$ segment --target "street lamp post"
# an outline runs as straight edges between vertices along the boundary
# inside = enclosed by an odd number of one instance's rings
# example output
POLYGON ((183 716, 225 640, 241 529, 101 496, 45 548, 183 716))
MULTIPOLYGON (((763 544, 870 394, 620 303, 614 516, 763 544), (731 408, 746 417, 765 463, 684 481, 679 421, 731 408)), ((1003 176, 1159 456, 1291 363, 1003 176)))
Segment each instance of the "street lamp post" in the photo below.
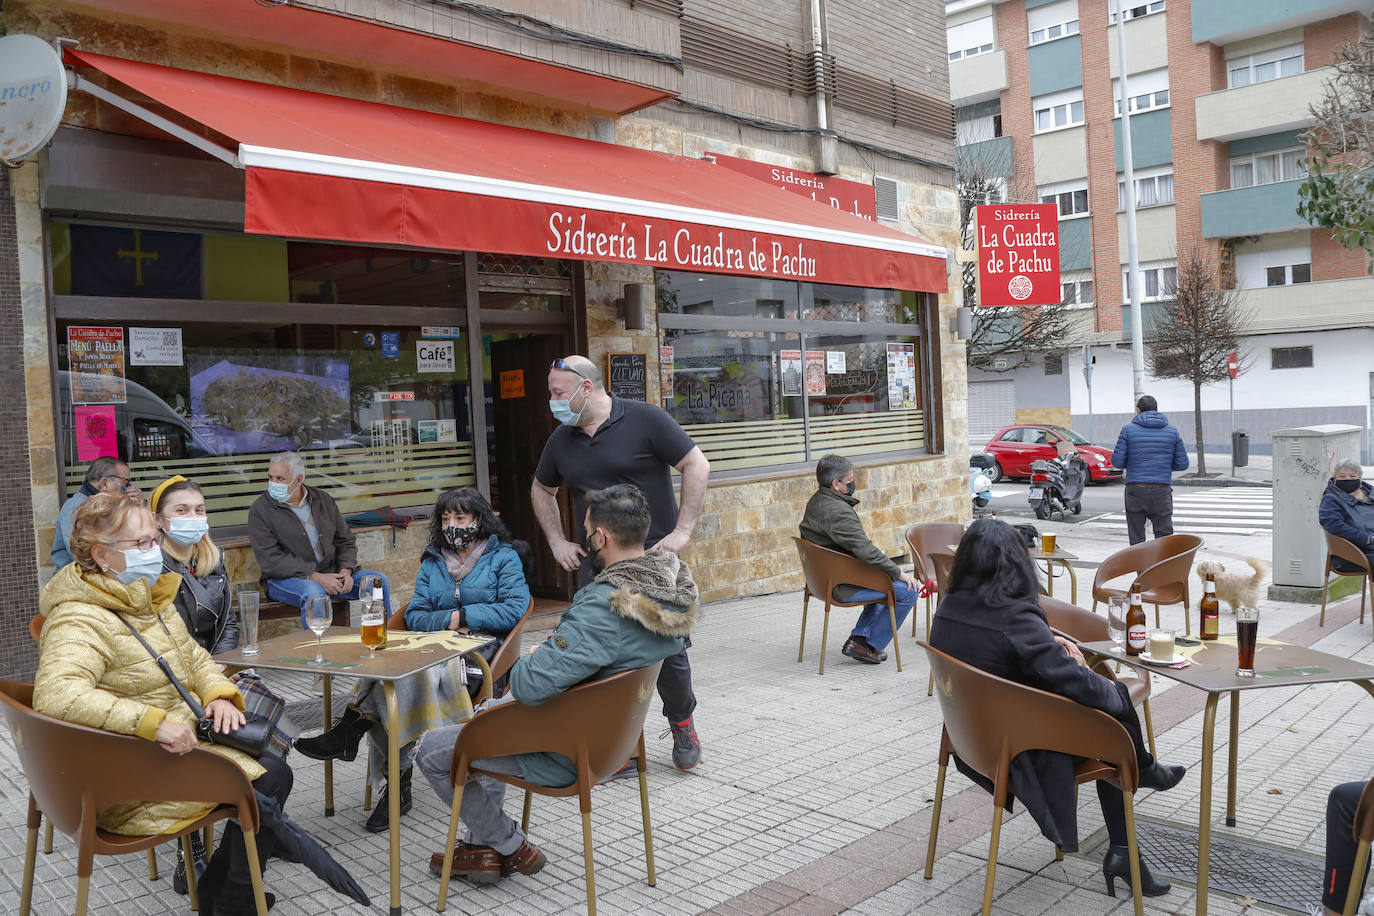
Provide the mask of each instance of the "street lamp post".
POLYGON ((1136 211, 1137 203, 1134 174, 1127 73, 1126 45, 1121 0, 1115 0, 1119 81, 1118 100, 1120 115, 1128 258, 1127 282, 1128 286, 1132 329, 1131 342, 1132 374, 1134 395, 1137 402, 1144 392, 1143 315, 1140 286, 1136 211))

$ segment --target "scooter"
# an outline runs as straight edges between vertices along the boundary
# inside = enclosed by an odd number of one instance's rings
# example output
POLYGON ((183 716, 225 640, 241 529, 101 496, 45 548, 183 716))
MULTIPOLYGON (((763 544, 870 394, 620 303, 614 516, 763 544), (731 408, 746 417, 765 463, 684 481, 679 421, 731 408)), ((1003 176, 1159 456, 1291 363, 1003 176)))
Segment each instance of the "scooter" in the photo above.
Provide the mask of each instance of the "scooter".
POLYGON ((983 469, 975 465, 970 467, 970 489, 972 500, 973 517, 980 517, 982 510, 987 508, 990 503, 992 484, 990 478, 983 469))
POLYGON ((1037 519, 1045 520, 1057 513, 1062 519, 1066 511, 1078 516, 1082 509, 1081 498, 1088 475, 1087 465, 1076 451, 1048 460, 1039 459, 1031 463, 1031 484, 1027 499, 1037 519))

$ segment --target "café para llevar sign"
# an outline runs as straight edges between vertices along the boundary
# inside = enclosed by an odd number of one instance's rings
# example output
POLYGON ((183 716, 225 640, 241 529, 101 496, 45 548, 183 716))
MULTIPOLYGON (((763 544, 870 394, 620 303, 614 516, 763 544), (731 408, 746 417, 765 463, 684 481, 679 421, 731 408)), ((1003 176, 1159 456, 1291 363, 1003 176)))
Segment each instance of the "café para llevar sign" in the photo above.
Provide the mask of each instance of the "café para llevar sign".
POLYGON ((978 304, 984 306, 1029 306, 1058 304, 1062 299, 1060 276, 1060 239, 1057 204, 995 204, 977 206, 977 238, 979 261, 979 289, 978 304))

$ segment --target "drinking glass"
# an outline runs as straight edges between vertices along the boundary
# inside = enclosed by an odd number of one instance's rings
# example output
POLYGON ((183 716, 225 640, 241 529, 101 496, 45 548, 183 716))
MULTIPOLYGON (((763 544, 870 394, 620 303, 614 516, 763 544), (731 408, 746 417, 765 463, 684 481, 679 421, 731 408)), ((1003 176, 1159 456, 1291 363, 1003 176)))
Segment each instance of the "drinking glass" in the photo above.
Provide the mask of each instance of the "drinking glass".
POLYGON ((384 607, 380 599, 379 579, 375 576, 361 576, 358 581, 358 593, 362 608, 360 619, 361 642, 368 650, 366 655, 361 657, 371 660, 376 660, 375 649, 385 645, 386 635, 385 631, 386 625, 384 607))
POLYGON ((1042 534, 1041 539, 1042 553, 1047 555, 1055 553, 1057 537, 1055 534, 1042 534))
POLYGON ((239 620, 241 639, 241 653, 245 656, 255 656, 259 654, 258 639, 259 607, 259 595, 257 591, 244 590, 238 594, 239 614, 239 620))
POLYGON ((1111 596, 1108 601, 1107 616, 1108 631, 1109 637, 1119 648, 1124 648, 1126 640, 1126 628, 1125 619, 1128 608, 1128 599, 1124 596, 1111 596))
POLYGON ((1255 677, 1254 662, 1257 640, 1257 633, 1259 613, 1257 608, 1241 607, 1236 609, 1238 664, 1236 675, 1240 677, 1255 677))
POLYGON ((317 654, 310 664, 321 665, 327 664, 322 652, 322 636, 332 623, 332 605, 328 596, 319 595, 307 598, 305 606, 305 615, 306 625, 317 635, 317 654))

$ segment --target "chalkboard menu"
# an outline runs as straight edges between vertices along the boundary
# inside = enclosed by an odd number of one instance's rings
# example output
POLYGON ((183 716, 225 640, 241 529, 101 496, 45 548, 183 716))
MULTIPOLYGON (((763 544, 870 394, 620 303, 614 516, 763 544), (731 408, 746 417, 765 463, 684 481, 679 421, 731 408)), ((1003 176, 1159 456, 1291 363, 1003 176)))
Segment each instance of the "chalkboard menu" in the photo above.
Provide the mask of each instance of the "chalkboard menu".
POLYGON ((647 401, 647 355, 640 353, 607 353, 609 390, 614 395, 623 398, 641 401, 647 401))

